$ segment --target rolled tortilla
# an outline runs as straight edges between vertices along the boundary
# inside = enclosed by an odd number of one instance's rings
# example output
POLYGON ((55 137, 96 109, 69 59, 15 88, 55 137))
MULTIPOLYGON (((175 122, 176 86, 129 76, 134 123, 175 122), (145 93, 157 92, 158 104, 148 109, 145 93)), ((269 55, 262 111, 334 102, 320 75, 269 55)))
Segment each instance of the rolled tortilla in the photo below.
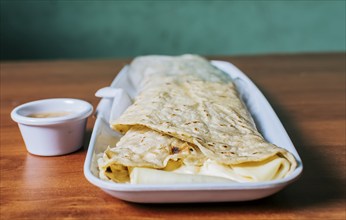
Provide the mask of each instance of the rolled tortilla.
MULTIPOLYGON (((133 76, 137 73, 145 78, 146 83, 141 86, 141 93, 137 96, 133 105, 128 108, 120 118, 110 122, 112 128, 124 134, 124 135, 114 148, 107 149, 102 159, 99 160, 100 177, 118 182, 132 182, 131 177, 134 168, 142 168, 160 170, 167 170, 171 173, 180 173, 194 175, 203 175, 220 177, 239 182, 248 182, 265 181, 282 178, 290 174, 296 168, 296 162, 293 156, 289 152, 266 141, 257 130, 251 116, 242 102, 234 85, 230 80, 225 80, 224 75, 201 57, 189 56, 164 58, 164 63, 175 71, 158 72, 154 69, 165 70, 165 67, 157 67, 160 57, 148 57, 140 58, 140 62, 134 61, 129 68, 138 72, 129 74, 133 76), (169 168, 172 164, 176 164, 172 168, 169 168), (149 64, 153 62, 153 67, 149 64)), ((174 178, 170 178, 172 182, 174 178)))

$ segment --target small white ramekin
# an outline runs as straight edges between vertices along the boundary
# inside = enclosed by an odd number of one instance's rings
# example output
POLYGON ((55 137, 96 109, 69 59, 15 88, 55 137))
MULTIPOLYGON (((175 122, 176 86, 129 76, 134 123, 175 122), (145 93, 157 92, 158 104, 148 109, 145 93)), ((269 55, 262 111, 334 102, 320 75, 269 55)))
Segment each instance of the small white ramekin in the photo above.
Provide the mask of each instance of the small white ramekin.
POLYGON ((56 98, 54 99, 47 99, 30 102, 17 107, 11 112, 11 116, 14 121, 17 122, 26 146, 27 150, 32 154, 43 156, 52 156, 68 154, 77 150, 83 145, 83 141, 87 119, 93 111, 92 105, 85 101, 77 99, 65 98, 56 98), (27 117, 30 115, 43 112, 70 112, 67 115, 55 117, 41 118, 27 117))

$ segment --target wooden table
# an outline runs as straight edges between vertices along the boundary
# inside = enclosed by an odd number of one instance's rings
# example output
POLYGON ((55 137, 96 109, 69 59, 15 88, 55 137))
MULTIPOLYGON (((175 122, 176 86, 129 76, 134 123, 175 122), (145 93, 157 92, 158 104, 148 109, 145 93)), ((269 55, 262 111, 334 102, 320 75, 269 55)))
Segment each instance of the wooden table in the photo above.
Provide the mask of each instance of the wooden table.
POLYGON ((227 57, 217 57, 217 59, 231 61, 251 77, 263 92, 284 124, 304 163, 303 176, 296 182, 275 195, 257 201, 245 202, 198 204, 137 204, 125 202, 109 196, 86 180, 83 174, 83 165, 86 154, 86 150, 95 119, 89 118, 84 148, 72 154, 58 157, 39 157, 27 153, 17 125, 10 119, 10 112, 15 106, 33 100, 56 97, 68 97, 84 99, 96 106, 99 100, 93 96, 97 89, 108 86, 117 73, 129 60, 38 61, 26 62, 1 62, 1 215, 1 219, 31 218, 40 219, 54 218, 113 219, 289 219, 345 219, 345 53, 331 54, 283 55, 269 56, 227 57))

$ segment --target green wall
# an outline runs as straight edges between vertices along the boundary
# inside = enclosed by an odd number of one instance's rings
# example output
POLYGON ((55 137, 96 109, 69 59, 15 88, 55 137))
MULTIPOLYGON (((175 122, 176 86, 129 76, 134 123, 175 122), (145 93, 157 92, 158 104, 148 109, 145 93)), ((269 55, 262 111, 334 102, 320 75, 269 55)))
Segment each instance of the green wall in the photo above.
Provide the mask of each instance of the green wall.
POLYGON ((194 53, 205 55, 232 55, 278 53, 317 52, 330 51, 345 51, 345 1, 191 1, 42 1, 11 1, 1 0, 1 59, 40 59, 85 58, 128 57, 146 54, 171 54, 194 53))

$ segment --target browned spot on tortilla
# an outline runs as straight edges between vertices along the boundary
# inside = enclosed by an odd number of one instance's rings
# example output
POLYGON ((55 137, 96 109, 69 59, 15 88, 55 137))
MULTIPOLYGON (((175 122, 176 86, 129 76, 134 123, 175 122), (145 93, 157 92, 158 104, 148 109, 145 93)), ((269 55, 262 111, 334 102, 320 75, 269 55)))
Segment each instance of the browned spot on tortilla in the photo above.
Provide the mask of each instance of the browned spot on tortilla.
POLYGON ((178 152, 180 151, 178 147, 172 147, 171 151, 172 149, 172 154, 180 153, 178 152))

